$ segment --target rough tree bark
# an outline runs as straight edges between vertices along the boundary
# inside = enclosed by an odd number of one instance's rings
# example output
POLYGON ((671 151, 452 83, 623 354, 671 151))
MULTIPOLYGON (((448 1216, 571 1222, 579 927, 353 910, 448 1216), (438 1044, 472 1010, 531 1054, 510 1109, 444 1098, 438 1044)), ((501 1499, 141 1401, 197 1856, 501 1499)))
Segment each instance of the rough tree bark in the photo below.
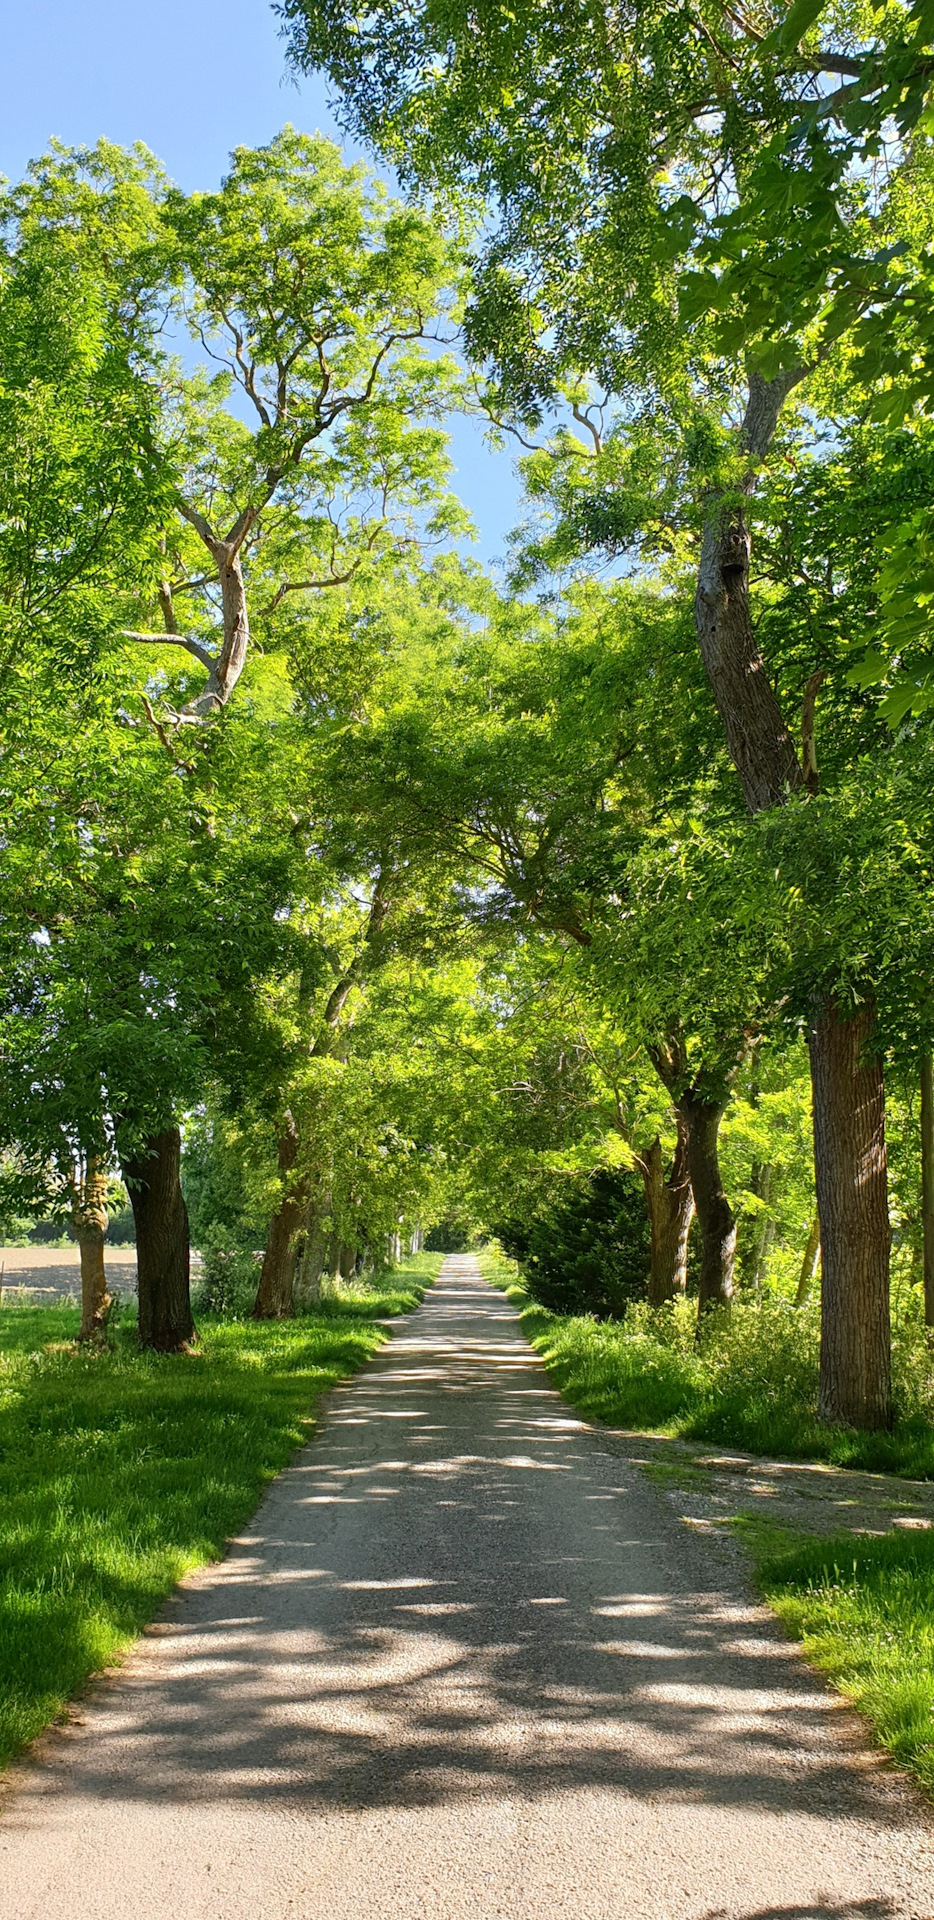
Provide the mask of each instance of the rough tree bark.
POLYGON ((190 1301, 189 1220, 180 1181, 180 1133, 175 1125, 149 1137, 130 1155, 121 1155, 121 1166, 133 1209, 136 1237, 139 1316, 140 1345, 163 1351, 185 1351, 195 1334, 190 1301))
POLYGON ((338 1263, 338 1269, 339 1277, 345 1281, 353 1277, 356 1266, 356 1248, 343 1243, 340 1248, 338 1263))
POLYGON ((695 1206, 688 1167, 687 1128, 684 1115, 677 1113, 678 1136, 671 1167, 666 1178, 660 1141, 657 1136, 648 1150, 636 1159, 643 1181, 650 1223, 650 1268, 648 1298, 650 1306, 660 1306, 684 1293, 686 1289, 688 1242, 695 1206))
POLYGON ((82 1312, 78 1338, 81 1343, 104 1342, 107 1336, 107 1324, 112 1300, 107 1288, 104 1250, 108 1219, 106 1204, 107 1174, 105 1162, 96 1156, 88 1156, 82 1179, 77 1183, 72 1214, 72 1222, 80 1253, 82 1312))
MULTIPOLYGON (((875 1095, 868 1099, 862 1055, 865 1027, 862 1012, 854 1017, 849 1039, 842 1030, 849 1024, 829 1001, 815 1022, 810 1052, 815 1120, 815 1156, 825 1293, 829 1274, 832 1306, 822 1337, 822 1410, 831 1406, 866 1407, 857 1424, 888 1425, 892 1404, 883 1407, 876 1397, 890 1374, 889 1248, 884 1157, 872 1184, 873 1204, 855 1183, 860 1170, 872 1166, 880 1148, 877 1128, 884 1098, 881 1062, 874 1067, 875 1095), (842 1305, 849 1272, 852 1281, 854 1309, 842 1305), (849 1070, 854 1076, 848 1092, 843 1087, 849 1070)), ((820 676, 812 676, 806 692, 802 720, 802 765, 765 671, 752 624, 749 605, 750 537, 746 515, 735 499, 711 501, 703 536, 695 602, 695 622, 700 648, 732 758, 751 814, 784 802, 795 790, 817 788, 817 765, 814 747, 814 703, 820 676)), ((798 367, 770 381, 753 372, 739 445, 750 461, 738 491, 748 497, 755 490, 757 465, 769 450, 784 399, 806 370, 798 367)))
POLYGON ((934 1326, 934 1058, 928 1054, 922 1059, 920 1079, 921 1085, 921 1144, 923 1267, 925 1324, 929 1327, 934 1326))
POLYGON ((307 1207, 307 1180, 289 1181, 298 1156, 299 1132, 291 1114, 287 1114, 278 1145, 278 1172, 284 1183, 284 1194, 279 1207, 271 1219, 252 1316, 258 1319, 293 1317, 294 1311, 293 1290, 296 1258, 295 1238, 301 1226, 307 1207))
MULTIPOLYGON (((783 802, 804 780, 795 744, 768 678, 755 635, 749 601, 751 539, 744 508, 733 498, 728 506, 712 500, 704 528, 695 597, 695 625, 702 657, 749 810, 754 813, 783 802)), ((796 371, 768 382, 755 372, 750 376, 748 401, 741 436, 742 451, 751 458, 748 471, 738 491, 750 496, 756 484, 756 463, 769 449, 783 401, 802 374, 796 371)))
POLYGON ((823 1271, 819 1413, 823 1419, 863 1428, 888 1428, 892 1421, 889 1298, 889 1233, 882 1060, 871 1044, 876 1011, 870 1001, 848 1017, 841 1017, 832 999, 820 1007, 809 1034, 813 1071, 815 1160, 823 1271))
POLYGON ((732 1301, 737 1224, 723 1186, 718 1153, 719 1126, 727 1103, 704 1098, 692 1092, 682 1093, 679 1104, 686 1116, 688 1127, 688 1163, 701 1237, 701 1261, 698 1305, 700 1318, 706 1310, 717 1305, 728 1307, 732 1301))
POLYGON ((649 1052, 656 1071, 670 1096, 684 1136, 688 1171, 702 1243, 698 1325, 706 1309, 714 1304, 729 1305, 732 1298, 737 1225, 723 1187, 718 1158, 719 1127, 736 1077, 753 1044, 749 1035, 739 1036, 731 1047, 725 1043, 721 1060, 693 1072, 680 1032, 675 1030, 649 1052))

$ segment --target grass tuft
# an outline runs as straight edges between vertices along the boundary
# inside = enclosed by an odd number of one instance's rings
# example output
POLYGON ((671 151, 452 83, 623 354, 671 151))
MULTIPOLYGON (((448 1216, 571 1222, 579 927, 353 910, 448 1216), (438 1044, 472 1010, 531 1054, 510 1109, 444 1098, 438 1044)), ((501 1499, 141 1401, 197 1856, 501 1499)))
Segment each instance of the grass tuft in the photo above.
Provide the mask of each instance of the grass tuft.
POLYGON ((807 1654, 845 1696, 869 1718, 882 1745, 934 1794, 934 1533, 927 1531, 890 1533, 882 1536, 836 1535, 826 1538, 768 1539, 756 1529, 750 1533, 740 1522, 737 1529, 751 1546, 762 1593, 807 1654))

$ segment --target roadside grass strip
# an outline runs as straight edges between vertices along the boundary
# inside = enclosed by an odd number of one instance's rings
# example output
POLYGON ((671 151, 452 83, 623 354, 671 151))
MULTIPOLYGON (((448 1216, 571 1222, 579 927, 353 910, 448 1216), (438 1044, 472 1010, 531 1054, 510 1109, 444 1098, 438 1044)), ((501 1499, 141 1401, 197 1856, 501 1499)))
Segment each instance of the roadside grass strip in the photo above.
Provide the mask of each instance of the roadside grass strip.
POLYGON ((503 1289, 520 1312, 523 1332, 543 1360, 553 1383, 585 1418, 614 1427, 736 1447, 763 1457, 816 1461, 919 1479, 934 1479, 934 1359, 921 1319, 896 1328, 893 1343, 893 1374, 898 1417, 891 1433, 827 1426, 816 1419, 818 1331, 817 1307, 801 1311, 782 1299, 754 1305, 737 1300, 730 1314, 711 1314, 700 1351, 695 1345, 696 1301, 688 1300, 651 1312, 641 1304, 630 1307, 623 1321, 600 1321, 588 1316, 563 1316, 548 1312, 530 1298, 513 1262, 488 1249, 479 1258, 486 1279, 503 1289))
POLYGON ((881 1536, 838 1534, 825 1538, 778 1537, 759 1523, 738 1520, 732 1524, 751 1550, 761 1593, 815 1666, 868 1718, 882 1746, 934 1796, 934 1531, 891 1532, 881 1536))
POLYGON ((364 1364, 388 1336, 378 1320, 414 1309, 441 1265, 441 1256, 421 1255, 371 1284, 336 1288, 313 1315, 283 1323, 201 1319, 199 1344, 187 1357, 137 1353, 133 1326, 121 1326, 111 1352, 88 1352, 73 1345, 80 1315, 72 1308, 2 1308, 0 1316, 0 1765, 58 1717, 91 1674, 118 1659, 183 1575, 223 1554, 226 1543, 253 1511, 264 1486, 310 1436, 319 1395, 364 1364))

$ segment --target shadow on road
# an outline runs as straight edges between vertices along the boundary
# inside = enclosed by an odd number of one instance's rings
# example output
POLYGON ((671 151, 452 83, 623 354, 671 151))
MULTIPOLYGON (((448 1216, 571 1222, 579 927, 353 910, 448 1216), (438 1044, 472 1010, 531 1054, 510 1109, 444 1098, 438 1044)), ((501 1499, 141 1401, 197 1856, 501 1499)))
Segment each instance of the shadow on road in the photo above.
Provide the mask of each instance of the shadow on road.
MULTIPOLYGON (((335 1395, 325 1432, 277 1484, 226 1562, 179 1595, 157 1637, 93 1708, 89 1736, 53 1746, 47 1763, 72 1793, 156 1802, 273 1801, 351 1808, 429 1806, 505 1790, 526 1799, 600 1786, 650 1800, 901 1823, 910 1804, 873 1765, 854 1765, 848 1723, 767 1618, 722 1591, 723 1573, 708 1547, 669 1517, 663 1499, 568 1413, 517 1333, 514 1313, 503 1297, 456 1273, 447 1275, 367 1372, 335 1395)), ((805 1909, 835 1920, 884 1920, 886 1902, 805 1909)), ((747 1920, 799 1920, 803 1907, 761 1908, 747 1920)))

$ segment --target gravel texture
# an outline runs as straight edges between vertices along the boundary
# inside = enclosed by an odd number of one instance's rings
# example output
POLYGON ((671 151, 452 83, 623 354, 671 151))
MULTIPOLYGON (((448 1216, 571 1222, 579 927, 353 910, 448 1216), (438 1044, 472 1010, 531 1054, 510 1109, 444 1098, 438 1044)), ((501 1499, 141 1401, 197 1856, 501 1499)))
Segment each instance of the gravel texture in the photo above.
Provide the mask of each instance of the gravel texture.
POLYGON ((325 1430, 278 1480, 224 1562, 190 1580, 120 1674, 95 1687, 74 1724, 46 1738, 36 1760, 13 1777, 0 1820, 0 1913, 16 1920, 465 1920, 933 1920, 934 1826, 926 1807, 896 1773, 866 1751, 857 1721, 822 1688, 708 1537, 684 1526, 661 1491, 567 1410, 519 1333, 515 1311, 466 1257, 449 1258, 439 1283, 365 1372, 331 1397, 325 1430))

